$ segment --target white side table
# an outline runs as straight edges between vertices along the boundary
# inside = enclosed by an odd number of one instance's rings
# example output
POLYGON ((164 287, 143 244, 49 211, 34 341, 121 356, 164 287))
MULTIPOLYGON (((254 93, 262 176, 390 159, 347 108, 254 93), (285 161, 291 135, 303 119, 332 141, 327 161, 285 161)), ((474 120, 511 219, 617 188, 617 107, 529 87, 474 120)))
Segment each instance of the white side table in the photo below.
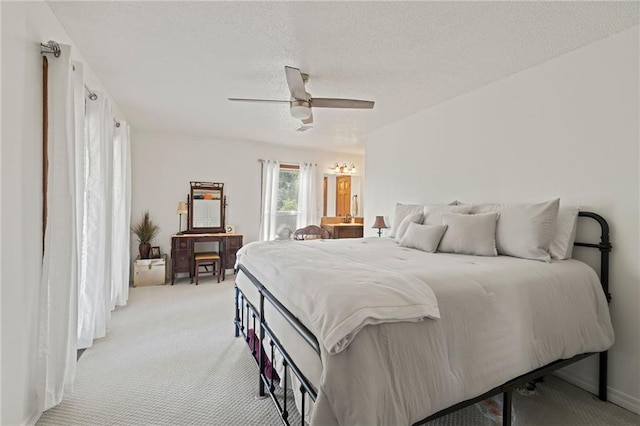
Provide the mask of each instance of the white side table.
POLYGON ((166 261, 167 257, 165 253, 161 258, 147 259, 142 259, 138 258, 134 260, 133 283, 133 287, 160 285, 164 285, 166 281, 166 261))

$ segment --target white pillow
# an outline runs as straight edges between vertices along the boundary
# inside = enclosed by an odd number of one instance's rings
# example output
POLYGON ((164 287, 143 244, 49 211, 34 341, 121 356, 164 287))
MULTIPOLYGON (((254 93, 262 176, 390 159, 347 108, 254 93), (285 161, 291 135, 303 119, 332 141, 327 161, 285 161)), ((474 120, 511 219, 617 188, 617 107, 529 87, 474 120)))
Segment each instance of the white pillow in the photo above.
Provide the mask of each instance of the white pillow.
POLYGON ((422 213, 424 209, 424 205, 406 204, 396 203, 395 213, 391 229, 389 233, 389 237, 395 237, 399 226, 402 222, 406 216, 417 213, 422 213))
POLYGON ((404 235, 399 244, 404 247, 413 248, 432 253, 436 251, 441 240, 447 228, 447 225, 422 225, 415 223, 410 223, 407 230, 404 235))
POLYGON ((497 256, 496 241, 496 223, 498 219, 499 213, 495 212, 490 212, 472 215, 453 213, 448 213, 442 214, 442 224, 448 226, 443 236, 438 249, 441 252, 476 255, 481 256, 497 256))
POLYGON ((571 259, 572 255, 572 252, 576 236, 579 208, 577 207, 563 207, 565 206, 559 208, 556 230, 553 238, 551 242, 549 252, 550 252, 551 258, 561 260, 571 259))
POLYGON ((452 213, 467 214, 471 212, 472 206, 470 205, 463 205, 459 206, 455 205, 424 205, 424 217, 423 224, 432 225, 437 225, 442 224, 442 215, 445 214, 452 213))
POLYGON ((411 214, 405 217, 398 227, 396 232, 395 239, 396 242, 400 242, 407 230, 411 223, 421 223, 423 218, 422 212, 411 214))
POLYGON ((555 231, 559 207, 559 198, 549 201, 533 204, 493 204, 473 206, 472 213, 480 213, 490 211, 496 211, 500 213, 496 229, 496 242, 498 253, 502 255, 507 255, 527 259, 546 261, 550 261, 549 247, 555 231))

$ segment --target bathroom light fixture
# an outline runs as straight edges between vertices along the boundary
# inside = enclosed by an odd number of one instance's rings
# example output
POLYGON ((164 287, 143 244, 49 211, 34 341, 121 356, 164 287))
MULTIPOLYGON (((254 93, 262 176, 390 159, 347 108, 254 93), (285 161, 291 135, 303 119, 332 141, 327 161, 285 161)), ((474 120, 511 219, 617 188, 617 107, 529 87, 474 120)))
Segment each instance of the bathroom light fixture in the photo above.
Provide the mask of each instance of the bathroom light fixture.
POLYGON ((349 167, 346 162, 341 165, 337 162, 329 169, 333 172, 337 174, 355 174, 356 172, 356 167, 352 162, 350 167, 349 167))
POLYGON ((372 228, 377 228, 378 230, 378 236, 381 237, 382 233, 382 229, 386 229, 388 228, 384 221, 384 217, 382 216, 376 216, 376 218, 372 228))

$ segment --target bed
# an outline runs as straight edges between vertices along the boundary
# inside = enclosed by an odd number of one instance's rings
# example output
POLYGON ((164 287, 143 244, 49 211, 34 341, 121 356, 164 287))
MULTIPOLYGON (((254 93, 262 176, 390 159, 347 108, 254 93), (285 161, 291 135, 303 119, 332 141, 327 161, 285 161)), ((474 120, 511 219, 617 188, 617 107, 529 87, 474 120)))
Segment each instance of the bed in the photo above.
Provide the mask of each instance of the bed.
POLYGON ((390 238, 373 238, 300 242, 270 242, 247 245, 241 254, 236 282, 235 336, 244 336, 259 367, 258 394, 270 395, 285 424, 289 424, 292 408, 287 393, 293 382, 302 424, 421 424, 494 395, 503 394, 503 422, 510 425, 512 389, 593 354, 600 355, 599 398, 606 401, 607 351, 614 341, 608 308, 608 254, 611 248, 606 221, 596 213, 580 212, 580 216, 596 220, 601 225, 601 242, 575 244, 599 249, 601 253, 600 280, 591 267, 574 259, 546 263, 505 256, 486 257, 441 253, 427 253, 401 247, 390 238))

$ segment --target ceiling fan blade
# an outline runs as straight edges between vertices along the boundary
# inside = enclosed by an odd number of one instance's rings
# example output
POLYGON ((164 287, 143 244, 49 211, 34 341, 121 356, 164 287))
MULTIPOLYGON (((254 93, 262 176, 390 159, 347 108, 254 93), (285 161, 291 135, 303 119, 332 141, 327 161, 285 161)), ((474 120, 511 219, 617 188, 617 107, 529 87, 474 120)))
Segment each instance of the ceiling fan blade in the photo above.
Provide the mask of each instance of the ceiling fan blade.
POLYGON ((304 83, 300 70, 296 68, 285 66, 285 70, 287 82, 291 93, 292 98, 299 100, 308 100, 304 83))
POLYGON ((274 100, 258 99, 254 99, 234 98, 228 98, 228 100, 233 101, 246 102, 267 103, 285 103, 290 104, 290 101, 280 100, 274 100))
POLYGON ((312 113, 309 117, 309 118, 301 120, 303 124, 312 124, 313 122, 313 117, 312 113))
POLYGON ((325 98, 311 98, 310 101, 312 107, 325 108, 349 108, 368 109, 372 109, 374 106, 374 101, 370 101, 349 99, 325 98))

